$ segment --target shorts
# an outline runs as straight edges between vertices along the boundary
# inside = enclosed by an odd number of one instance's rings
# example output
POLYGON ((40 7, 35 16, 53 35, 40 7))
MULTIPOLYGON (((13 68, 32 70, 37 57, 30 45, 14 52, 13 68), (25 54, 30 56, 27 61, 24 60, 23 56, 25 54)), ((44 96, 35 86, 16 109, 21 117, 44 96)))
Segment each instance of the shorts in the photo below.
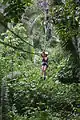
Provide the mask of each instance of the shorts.
POLYGON ((48 68, 48 64, 44 62, 43 64, 42 62, 42 66, 47 66, 48 68))

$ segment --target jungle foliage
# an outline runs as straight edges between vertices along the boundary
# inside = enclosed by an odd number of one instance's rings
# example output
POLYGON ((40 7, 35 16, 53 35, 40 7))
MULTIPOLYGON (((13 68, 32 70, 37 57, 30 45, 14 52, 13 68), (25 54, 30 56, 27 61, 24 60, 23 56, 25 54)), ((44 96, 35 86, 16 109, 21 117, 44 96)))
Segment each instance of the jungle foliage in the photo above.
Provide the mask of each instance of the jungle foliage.
POLYGON ((49 15, 52 26, 51 30, 52 34, 51 38, 47 41, 45 41, 44 26, 44 17, 43 10, 36 5, 38 5, 37 0, 33 1, 27 0, 0 0, 1 4, 3 6, 4 12, 0 14, 4 16, 0 22, 5 29, 5 32, 2 32, 0 36, 0 94, 0 119, 3 120, 60 120, 80 120, 80 58, 78 49, 78 44, 80 36, 80 31, 79 33, 80 25, 80 7, 78 2, 71 0, 62 1, 60 0, 55 1, 50 0, 49 4, 50 10, 49 15), (49 56, 49 66, 47 70, 47 80, 43 80, 41 77, 41 59, 40 52, 44 49, 44 44, 46 45, 46 49, 49 53, 48 58, 49 56))

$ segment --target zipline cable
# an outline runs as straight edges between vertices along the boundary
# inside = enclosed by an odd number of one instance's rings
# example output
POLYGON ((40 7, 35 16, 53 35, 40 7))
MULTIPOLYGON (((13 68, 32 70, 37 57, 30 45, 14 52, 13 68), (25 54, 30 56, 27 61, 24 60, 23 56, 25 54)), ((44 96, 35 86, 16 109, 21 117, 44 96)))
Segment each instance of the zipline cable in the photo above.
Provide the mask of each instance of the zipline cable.
MULTIPOLYGON (((0 43, 6 45, 4 46, 8 46, 14 49, 18 50, 29 53, 29 54, 33 54, 40 55, 40 53, 33 53, 25 50, 21 48, 17 48, 16 46, 13 46, 9 44, 2 41, 0 41, 0 43)), ((15 33, 13 32, 15 31, 13 31, 2 22, 0 21, 1 24, 11 32, 17 37, 21 39, 21 41, 25 42, 25 43, 34 48, 35 47, 31 44, 27 42, 18 35, 15 33)))
MULTIPOLYGON (((45 0, 44 3, 44 9, 45 13, 44 11, 45 19, 44 23, 45 27, 45 35, 44 48, 45 50, 46 46, 47 35, 48 25, 48 10, 49 12, 48 0, 45 0)), ((25 42, 25 43, 34 48, 34 46, 26 41, 18 35, 7 26, 1 21, 0 20, 1 25, 8 29, 10 32, 20 39, 21 39, 21 41, 25 42)), ((7 43, 5 43, 2 41, 0 41, 1 44, 5 44, 5 45, 13 48, 21 51, 26 52, 30 54, 33 54, 40 55, 40 53, 33 53, 25 50, 21 48, 17 48, 16 46, 13 46, 7 43)))
MULTIPOLYGON (((45 35, 44 48, 45 50, 46 46, 47 35, 48 23, 48 18, 47 20, 48 16, 49 7, 48 4, 48 0, 45 0, 44 3, 44 9, 45 13, 44 11, 45 17, 45 22, 44 20, 45 24, 44 22, 45 26, 45 35)), ((6 25, 1 21, 0 20, 0 24, 6 28, 13 34, 20 39, 21 39, 21 41, 25 42, 25 43, 34 48, 34 46, 26 41, 18 35, 13 31, 6 25)), ((13 48, 19 50, 23 50, 21 51, 26 52, 32 54, 40 55, 40 53, 32 53, 28 51, 26 51, 20 48, 18 48, 15 46, 10 45, 1 41, 0 42, 1 43, 5 44, 5 45, 13 48)))
POLYGON ((7 26, 1 21, 0 20, 1 25, 5 27, 6 28, 17 37, 21 39, 21 41, 22 41, 34 48, 34 46, 26 41, 18 35, 7 26))
MULTIPOLYGON (((19 48, 15 46, 11 45, 7 43, 5 43, 2 41, 0 41, 0 43, 4 45, 12 48, 16 50, 23 51, 21 52, 26 52, 30 54, 34 54, 40 56, 41 53, 33 53, 25 50, 21 48, 19 48)), ((50 60, 49 58, 49 61, 52 61, 56 63, 57 62, 53 59, 50 60)))
POLYGON ((26 52, 30 54, 34 54, 39 55, 41 53, 34 53, 30 52, 18 47, 14 46, 11 45, 2 41, 0 41, 0 43, 4 45, 12 48, 16 50, 23 51, 21 52, 26 52))

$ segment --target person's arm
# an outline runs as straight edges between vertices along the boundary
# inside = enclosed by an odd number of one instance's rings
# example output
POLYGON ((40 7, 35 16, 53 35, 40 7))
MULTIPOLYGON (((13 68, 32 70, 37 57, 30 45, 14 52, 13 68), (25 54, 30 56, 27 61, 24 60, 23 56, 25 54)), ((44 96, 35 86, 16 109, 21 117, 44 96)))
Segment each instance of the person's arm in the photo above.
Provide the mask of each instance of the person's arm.
POLYGON ((41 57, 43 57, 44 56, 42 52, 41 57))

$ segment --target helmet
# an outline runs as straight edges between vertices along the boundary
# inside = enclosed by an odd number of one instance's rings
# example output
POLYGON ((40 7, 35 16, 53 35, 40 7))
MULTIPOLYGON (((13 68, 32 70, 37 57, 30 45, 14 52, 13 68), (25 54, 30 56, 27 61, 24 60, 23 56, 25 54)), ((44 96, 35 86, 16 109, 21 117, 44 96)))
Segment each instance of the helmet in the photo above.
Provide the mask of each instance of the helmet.
POLYGON ((45 52, 46 55, 48 55, 48 52, 45 52))

